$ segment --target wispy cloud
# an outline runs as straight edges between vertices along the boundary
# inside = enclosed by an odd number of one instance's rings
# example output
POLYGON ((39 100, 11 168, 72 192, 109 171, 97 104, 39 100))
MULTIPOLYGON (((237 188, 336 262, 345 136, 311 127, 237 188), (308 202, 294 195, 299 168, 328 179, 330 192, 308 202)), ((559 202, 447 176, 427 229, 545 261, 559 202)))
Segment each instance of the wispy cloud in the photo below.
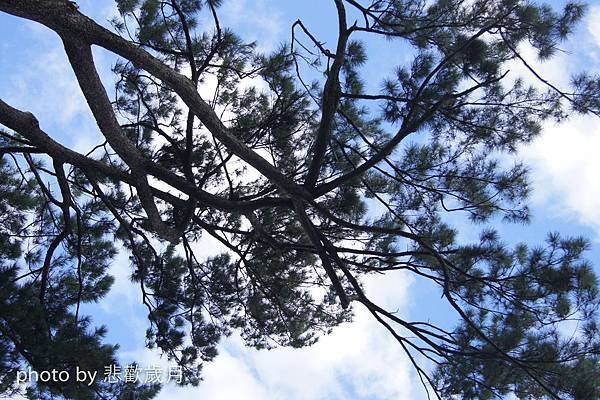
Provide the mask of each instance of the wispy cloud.
POLYGON ((245 0, 229 0, 224 3, 219 13, 222 17, 224 25, 232 29, 238 34, 242 34, 245 41, 257 41, 258 50, 264 52, 273 51, 281 40, 281 35, 284 28, 281 14, 278 10, 278 4, 270 0, 257 0, 253 1, 245 0))
POLYGON ((596 46, 600 47, 600 5, 590 7, 590 8, 586 23, 588 31, 592 36, 595 41, 596 46))

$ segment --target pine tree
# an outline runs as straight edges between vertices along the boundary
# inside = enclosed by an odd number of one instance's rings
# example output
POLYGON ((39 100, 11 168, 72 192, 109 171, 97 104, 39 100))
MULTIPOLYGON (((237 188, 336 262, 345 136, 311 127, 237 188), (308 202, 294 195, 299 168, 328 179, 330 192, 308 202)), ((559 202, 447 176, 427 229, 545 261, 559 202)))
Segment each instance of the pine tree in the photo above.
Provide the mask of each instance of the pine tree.
MULTIPOLYGON (((36 370, 81 368, 98 371, 115 361, 118 347, 104 343, 105 328, 93 328, 92 319, 79 313, 81 303, 101 301, 113 282, 107 271, 118 246, 127 250, 148 312, 147 342, 182 367, 185 384, 198 384, 202 365, 216 357, 218 340, 238 330, 250 347, 307 346, 351 317, 353 305, 365 307, 405 351, 427 391, 439 398, 486 399, 514 395, 523 399, 600 399, 598 281, 584 254, 589 244, 582 238, 549 234, 543 247, 508 246, 491 227, 500 217, 508 222, 527 222, 529 182, 525 165, 507 166, 498 159, 539 135, 544 121, 560 121, 575 113, 600 115, 600 78, 585 73, 574 76, 569 90, 552 85, 520 52, 521 45, 530 45, 541 59, 551 58, 584 14, 585 5, 569 1, 560 12, 547 5, 519 0, 375 0, 335 0, 338 32, 335 48, 327 48, 300 19, 292 25, 292 41, 265 55, 219 21, 220 0, 116 0, 120 14, 109 31, 81 13, 76 4, 62 0, 0 0, 0 11, 43 24, 57 34, 105 142, 86 155, 67 148, 32 115, 0 100, 0 156, 0 255, 0 392, 11 394, 15 372, 25 364, 36 370), (407 271, 434 284, 461 321, 455 329, 409 320, 373 302, 360 283, 367 275, 407 271), (398 65, 373 93, 361 68, 370 56, 364 37, 382 38, 413 57, 409 63, 398 65), (116 97, 101 82, 90 50, 94 45, 115 53, 116 97), (481 233, 478 242, 462 244, 445 216, 451 213, 465 214, 481 233), (217 239, 228 251, 206 259, 198 258, 192 246, 203 234, 217 239), (508 76, 507 64, 521 62, 547 89, 508 76), (575 335, 564 335, 566 322, 577 321, 575 335), (208 101, 204 83, 216 85, 208 101)), ((89 388, 72 381, 62 384, 36 384, 29 389, 31 398, 153 398, 159 386, 110 385, 99 381, 89 388)))

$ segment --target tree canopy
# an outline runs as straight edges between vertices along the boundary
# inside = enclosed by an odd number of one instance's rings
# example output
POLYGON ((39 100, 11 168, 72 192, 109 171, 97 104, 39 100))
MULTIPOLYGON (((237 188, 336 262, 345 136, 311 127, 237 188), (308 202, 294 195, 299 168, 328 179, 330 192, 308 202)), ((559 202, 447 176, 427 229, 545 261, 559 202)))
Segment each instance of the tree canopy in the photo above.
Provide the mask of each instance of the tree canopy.
MULTIPOLYGON (((568 1, 560 11, 539 2, 516 0, 333 0, 322 5, 336 9, 337 42, 330 48, 300 19, 293 24, 289 42, 266 54, 219 20, 220 0, 117 0, 119 15, 107 29, 81 13, 74 2, 62 0, 0 0, 0 11, 39 23, 56 32, 104 141, 85 155, 68 148, 33 115, 0 100, 0 254, 0 393, 15 393, 14 376, 25 364, 36 370, 81 368, 100 372, 117 357, 118 347, 103 342, 106 331, 80 312, 81 303, 100 301, 114 282, 107 269, 120 247, 130 254, 132 273, 148 311, 147 345, 159 349, 183 369, 183 384, 199 384, 202 366, 216 357, 219 340, 237 330, 252 347, 307 346, 352 317, 352 307, 362 306, 398 341, 430 396, 439 398, 488 399, 513 395, 521 399, 600 399, 600 338, 598 330, 598 281, 584 253, 588 246, 586 239, 551 233, 542 246, 507 245, 492 227, 497 221, 528 222, 528 169, 521 163, 507 163, 503 157, 538 136, 545 120, 560 121, 575 113, 600 115, 600 78, 589 74, 573 75, 571 88, 557 88, 520 53, 528 45, 541 60, 551 58, 585 13, 585 5, 568 1), (429 322, 426 314, 414 322, 373 302, 361 283, 366 276, 406 271, 435 285, 460 321, 453 330, 429 322), (388 66, 389 75, 375 78, 363 72, 373 38, 388 40, 389 52, 403 52, 411 61, 388 66), (93 45, 115 54, 115 88, 102 82, 93 59, 93 45), (464 214, 481 234, 477 242, 462 244, 446 216, 464 214), (208 258, 198 257, 193 245, 203 234, 217 239, 228 251, 208 258), (511 63, 521 63, 545 88, 508 74, 511 63)), ((97 380, 91 387, 72 380, 30 386, 30 398, 153 398, 159 385, 112 385, 97 380)))

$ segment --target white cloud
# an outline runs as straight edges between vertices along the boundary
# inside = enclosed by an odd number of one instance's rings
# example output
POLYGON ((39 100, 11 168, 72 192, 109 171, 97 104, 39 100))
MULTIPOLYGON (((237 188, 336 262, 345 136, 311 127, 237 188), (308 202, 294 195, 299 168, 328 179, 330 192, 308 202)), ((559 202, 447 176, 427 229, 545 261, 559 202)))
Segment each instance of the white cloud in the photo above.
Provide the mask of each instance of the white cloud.
POLYGON ((39 53, 29 61, 28 68, 20 70, 18 74, 8 77, 10 85, 7 91, 9 101, 19 107, 26 107, 37 116, 43 127, 45 122, 52 121, 62 125, 73 123, 75 118, 87 111, 87 106, 64 54, 61 48, 57 46, 50 46, 47 50, 39 53))
POLYGON ((245 0, 229 0, 224 3, 220 10, 220 14, 223 19, 224 26, 231 28, 237 33, 244 32, 244 41, 257 41, 258 50, 266 52, 273 50, 280 41, 283 28, 282 19, 277 7, 271 0, 257 0, 253 1, 245 0))
MULTIPOLYGON (((313 346, 301 349, 281 348, 260 351, 246 347, 240 336, 235 334, 224 340, 219 346, 219 354, 214 361, 204 366, 203 380, 198 387, 181 387, 171 384, 165 386, 156 400, 208 398, 212 400, 257 400, 267 398, 277 400, 306 400, 355 398, 376 399, 421 398, 425 395, 420 386, 413 387, 413 371, 399 345, 385 329, 363 308, 357 306, 355 320, 336 328, 332 334, 323 337, 313 346)), ((143 334, 147 324, 144 315, 135 313, 139 295, 139 288, 128 280, 129 265, 122 251, 110 271, 117 279, 116 285, 101 306, 104 310, 118 309, 120 316, 115 321, 126 323, 131 335, 127 340, 140 346, 137 350, 127 352, 121 351, 119 355, 123 363, 137 361, 141 368, 158 365, 167 371, 169 363, 156 351, 141 346, 144 342, 143 334)), ((370 276, 365 282, 365 290, 377 304, 402 314, 407 312, 409 305, 408 289, 413 280, 406 273, 370 276)), ((210 237, 206 236, 192 246, 197 256, 200 260, 222 250, 222 245, 210 237)))
MULTIPOLYGON (((179 387, 167 384, 156 400, 208 398, 212 400, 236 400, 242 398, 249 400, 268 399, 295 400, 340 399, 353 398, 376 399, 415 399, 425 397, 421 387, 413 387, 412 370, 401 348, 383 327, 379 325, 365 309, 357 309, 355 321, 336 328, 332 334, 324 337, 312 347, 300 349, 278 348, 268 351, 247 348, 240 337, 235 335, 225 340, 219 347, 220 352, 215 361, 205 365, 204 380, 198 387, 179 387)), ((406 307, 407 293, 410 280, 406 275, 399 274, 395 276, 380 276, 368 278, 366 290, 373 293, 373 297, 382 304, 390 306, 402 313, 406 307)), ((121 354, 124 361, 137 360, 141 366, 161 365, 165 371, 168 364, 154 351, 141 348, 136 351, 121 354)))
MULTIPOLYGON (((600 143, 600 126, 598 117, 591 116, 572 115, 567 121, 560 124, 554 123, 546 123, 541 135, 531 144, 522 148, 519 154, 531 168, 533 183, 533 204, 546 213, 567 218, 594 229, 600 239, 600 210, 597 205, 600 198, 600 182, 596 173, 600 170, 600 159, 597 154, 600 143)), ((560 88, 568 92, 570 75, 582 68, 587 69, 591 72, 596 72, 598 68, 593 65, 583 65, 582 58, 576 57, 568 52, 558 52, 554 58, 546 62, 540 62, 536 59, 533 49, 529 46, 523 48, 522 53, 532 67, 548 80, 560 88)), ((588 36, 580 38, 581 48, 575 48, 579 56, 594 55, 600 51, 600 6, 593 6, 589 11, 586 22, 587 29, 595 41, 591 41, 588 36)), ((512 73, 526 77, 528 81, 544 90, 549 88, 538 80, 522 65, 516 62, 510 68, 512 73)), ((544 218, 544 214, 538 214, 537 218, 544 218)))
POLYGON ((122 306, 124 301, 130 308, 139 302, 139 297, 138 288, 130 281, 131 271, 131 262, 125 249, 121 248, 118 254, 112 262, 108 273, 114 278, 114 282, 109 293, 98 305, 102 309, 107 312, 119 304, 121 305, 120 310, 125 310, 122 306))
POLYGON ((600 6, 594 6, 590 7, 588 16, 587 21, 587 27, 589 32, 594 39, 597 46, 600 47, 600 6))
POLYGON ((600 236, 600 209, 597 204, 600 197, 600 181, 597 176, 600 169, 600 159, 597 152, 600 147, 600 125, 597 117, 592 116, 574 118, 566 123, 546 126, 542 135, 530 145, 521 150, 521 154, 532 168, 533 187, 534 189, 533 200, 535 204, 545 206, 549 212, 559 216, 569 217, 575 219, 580 223, 594 228, 600 236))

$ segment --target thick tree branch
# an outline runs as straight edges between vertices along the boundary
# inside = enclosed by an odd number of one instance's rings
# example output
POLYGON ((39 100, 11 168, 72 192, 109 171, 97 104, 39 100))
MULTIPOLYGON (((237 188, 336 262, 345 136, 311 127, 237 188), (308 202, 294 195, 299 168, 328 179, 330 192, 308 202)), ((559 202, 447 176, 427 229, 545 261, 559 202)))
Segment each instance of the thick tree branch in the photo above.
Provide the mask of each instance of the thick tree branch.
MULTIPOLYGON (((33 114, 21 111, 12 107, 0 99, 0 123, 13 130, 37 145, 36 148, 48 154, 53 158, 86 170, 95 174, 99 174, 117 179, 132 186, 136 186, 136 181, 132 175, 117 168, 85 156, 70 149, 58 143, 40 128, 38 121, 33 114)), ((263 207, 276 206, 291 207, 290 201, 286 199, 265 197, 260 199, 248 201, 236 201, 228 200, 201 190, 183 178, 172 174, 168 183, 187 195, 195 198, 202 203, 221 210, 236 211, 252 210, 263 207)), ((160 191, 153 189, 154 194, 160 197, 160 191)))
POLYGON ((309 189, 313 187, 317 181, 323 160, 327 147, 333 126, 335 114, 339 103, 340 95, 340 72, 346 58, 346 49, 350 32, 347 27, 345 7, 342 0, 335 0, 338 16, 338 40, 335 57, 331 68, 328 72, 321 99, 321 118, 314 147, 312 151, 313 155, 305 181, 305 186, 309 189))

